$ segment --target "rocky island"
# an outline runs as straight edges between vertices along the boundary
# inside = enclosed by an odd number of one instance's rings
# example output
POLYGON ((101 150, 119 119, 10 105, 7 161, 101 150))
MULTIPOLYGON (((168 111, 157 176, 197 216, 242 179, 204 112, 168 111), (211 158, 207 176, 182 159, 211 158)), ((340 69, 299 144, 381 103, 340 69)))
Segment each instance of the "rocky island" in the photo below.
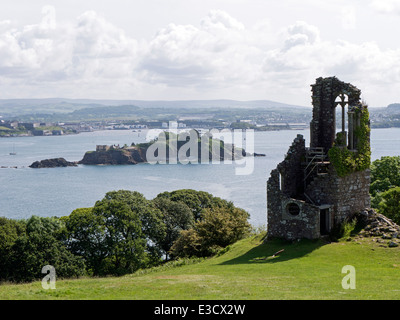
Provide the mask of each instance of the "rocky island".
POLYGON ((75 162, 70 162, 66 160, 63 158, 56 158, 54 159, 48 159, 40 161, 37 161, 33 163, 28 167, 33 168, 47 168, 64 167, 77 166, 77 163, 75 162))
POLYGON ((78 162, 79 164, 90 165, 123 165, 136 164, 146 162, 146 148, 133 146, 129 147, 110 146, 104 145, 96 145, 96 151, 90 151, 86 152, 82 160, 78 162))
POLYGON ((76 166, 77 164, 90 165, 132 165, 142 163, 200 163, 215 161, 234 160, 241 159, 248 156, 258 157, 266 155, 257 153, 251 154, 247 153, 244 149, 238 148, 233 144, 224 143, 224 141, 207 136, 199 137, 198 133, 194 129, 195 135, 187 134, 186 138, 178 137, 175 133, 165 132, 161 133, 157 138, 147 143, 133 144, 132 142, 131 146, 125 145, 121 147, 118 145, 97 145, 95 151, 87 151, 82 160, 75 162, 69 162, 62 158, 39 161, 38 160, 29 167, 36 168, 71 166, 76 166))

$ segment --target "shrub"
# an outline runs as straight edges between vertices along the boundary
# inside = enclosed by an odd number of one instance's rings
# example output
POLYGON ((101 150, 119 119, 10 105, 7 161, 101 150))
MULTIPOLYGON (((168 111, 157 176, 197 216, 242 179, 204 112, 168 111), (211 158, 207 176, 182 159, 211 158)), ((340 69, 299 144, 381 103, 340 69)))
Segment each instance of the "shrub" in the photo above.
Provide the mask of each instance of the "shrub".
POLYGON ((171 249, 171 254, 175 257, 189 257, 193 256, 202 257, 210 256, 215 254, 223 248, 241 239, 249 233, 251 227, 247 220, 249 216, 247 212, 241 209, 237 208, 230 209, 226 208, 217 208, 213 209, 207 209, 203 212, 201 220, 196 222, 193 229, 181 232, 181 235, 173 245, 171 249))

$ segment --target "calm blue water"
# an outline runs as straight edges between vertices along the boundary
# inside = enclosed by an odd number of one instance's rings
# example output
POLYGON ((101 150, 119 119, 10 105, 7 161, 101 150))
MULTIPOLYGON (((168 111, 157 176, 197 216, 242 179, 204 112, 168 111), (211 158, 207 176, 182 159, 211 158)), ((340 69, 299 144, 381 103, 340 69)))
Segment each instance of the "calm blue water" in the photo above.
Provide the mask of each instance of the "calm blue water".
MULTIPOLYGON (((161 192, 187 188, 206 191, 214 195, 234 202, 234 204, 248 211, 251 216, 250 222, 255 226, 266 225, 266 182, 270 173, 283 158, 296 135, 302 133, 309 144, 309 130, 292 131, 255 132, 255 152, 267 154, 265 158, 254 158, 254 170, 252 174, 243 176, 234 174, 238 164, 190 165, 158 165, 142 164, 131 166, 83 166, 63 168, 39 169, 32 169, 28 167, 34 161, 57 157, 63 157, 69 161, 81 160, 86 151, 95 149, 96 144, 128 144, 145 141, 145 133, 137 133, 129 131, 101 131, 65 136, 4 138, 0 139, 0 166, 18 166, 18 169, 0 169, 0 216, 18 219, 27 218, 33 215, 46 216, 61 216, 68 215, 76 208, 93 206, 96 201, 102 199, 106 192, 121 189, 134 190, 142 193, 146 198, 151 199, 161 192), (14 157, 9 155, 14 148, 17 153, 14 157)), ((386 155, 400 155, 400 129, 372 129, 371 138, 373 160, 386 155)))

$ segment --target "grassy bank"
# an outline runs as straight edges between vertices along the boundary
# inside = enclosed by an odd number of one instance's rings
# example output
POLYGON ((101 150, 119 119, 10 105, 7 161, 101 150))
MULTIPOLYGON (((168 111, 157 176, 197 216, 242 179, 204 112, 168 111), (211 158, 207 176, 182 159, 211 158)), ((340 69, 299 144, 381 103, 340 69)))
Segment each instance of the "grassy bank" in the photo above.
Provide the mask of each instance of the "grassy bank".
POLYGON ((40 281, 27 284, 0 284, 0 299, 162 299, 204 299, 249 299, 253 300, 288 299, 400 299, 400 248, 391 248, 380 246, 368 239, 345 241, 327 244, 321 241, 303 241, 293 244, 277 241, 271 241, 262 245, 262 236, 255 236, 241 241, 231 246, 228 251, 217 257, 199 261, 185 262, 180 265, 164 266, 121 277, 95 278, 84 278, 72 280, 57 279, 55 290, 43 290, 40 281), (346 290, 342 288, 342 279, 347 274, 342 274, 342 268, 347 265, 355 266, 356 273, 356 290, 346 290), (273 258, 273 254, 283 249, 282 253, 273 258))

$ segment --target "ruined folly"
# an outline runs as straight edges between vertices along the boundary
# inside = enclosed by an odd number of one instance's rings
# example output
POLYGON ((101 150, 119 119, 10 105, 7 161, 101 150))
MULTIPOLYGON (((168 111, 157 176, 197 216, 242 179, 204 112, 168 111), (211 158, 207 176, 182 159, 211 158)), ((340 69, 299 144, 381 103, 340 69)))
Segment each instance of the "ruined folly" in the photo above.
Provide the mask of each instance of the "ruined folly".
POLYGON ((304 238, 315 239, 329 234, 333 227, 338 226, 356 213, 370 207, 370 197, 369 193, 370 179, 370 129, 368 108, 360 100, 361 91, 353 85, 345 83, 334 77, 328 78, 318 78, 312 88, 313 117, 310 126, 310 145, 306 148, 306 142, 302 134, 296 137, 284 159, 272 172, 267 183, 268 231, 268 238, 281 238, 292 240, 304 238))

